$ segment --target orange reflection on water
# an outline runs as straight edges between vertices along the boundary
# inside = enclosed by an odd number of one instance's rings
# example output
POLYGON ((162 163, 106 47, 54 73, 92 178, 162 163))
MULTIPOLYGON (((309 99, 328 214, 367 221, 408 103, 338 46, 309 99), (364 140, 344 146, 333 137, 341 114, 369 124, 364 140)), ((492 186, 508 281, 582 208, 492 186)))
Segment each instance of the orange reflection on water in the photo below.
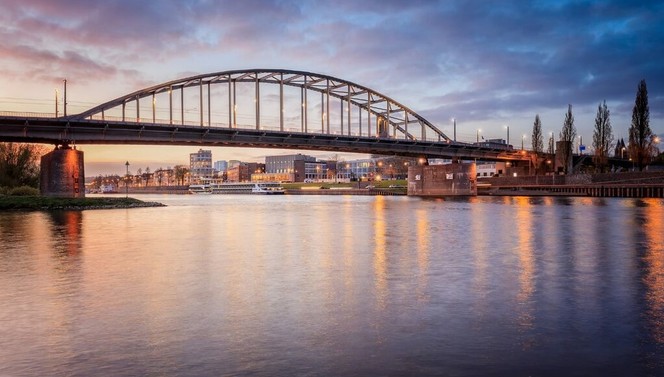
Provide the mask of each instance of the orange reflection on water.
POLYGON ((647 205, 644 209, 646 221, 645 220, 644 229, 647 242, 647 250, 645 255, 646 273, 644 278, 644 282, 647 290, 646 294, 648 319, 651 324, 653 332, 652 334, 654 339, 657 343, 664 344, 664 219, 664 207, 661 200, 653 199, 644 199, 647 205))
POLYGON ((418 300, 426 300, 425 292, 427 291, 428 280, 429 258, 430 247, 429 246, 429 233, 431 230, 426 210, 421 209, 416 212, 417 218, 417 260, 419 273, 418 276, 418 300))
POLYGON ((375 196, 374 207, 374 214, 375 218, 374 223, 374 263, 375 285, 377 303, 382 310, 386 307, 387 284, 387 272, 386 249, 386 230, 385 207, 385 198, 381 196, 375 196))
POLYGON ((535 266, 532 245, 532 229, 533 225, 532 212, 532 208, 527 197, 515 197, 516 211, 515 215, 518 243, 518 254, 520 267, 519 274, 519 284, 520 288, 517 297, 519 308, 519 325, 527 329, 533 328, 534 319, 533 314, 532 296, 534 292, 534 274, 535 266))

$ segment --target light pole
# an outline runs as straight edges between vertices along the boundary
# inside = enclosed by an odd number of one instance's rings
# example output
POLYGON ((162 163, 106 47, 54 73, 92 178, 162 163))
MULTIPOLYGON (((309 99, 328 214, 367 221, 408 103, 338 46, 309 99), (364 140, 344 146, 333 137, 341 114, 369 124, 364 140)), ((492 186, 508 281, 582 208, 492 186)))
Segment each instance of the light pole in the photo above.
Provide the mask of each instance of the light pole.
POLYGON ((453 134, 454 140, 456 143, 456 119, 454 118, 452 118, 453 124, 453 134))
POLYGON ((478 144, 479 142, 479 137, 481 130, 482 129, 477 129, 477 138, 476 140, 478 144))
POLYGON ((65 79, 63 80, 64 84, 64 97, 63 101, 64 113, 65 118, 67 115, 67 80, 65 79))
POLYGON ((509 131, 509 126, 507 125, 503 126, 506 128, 507 132, 507 144, 509 147, 510 142, 509 131))
POLYGON ((525 133, 523 136, 522 134, 522 141, 521 150, 524 150, 524 141, 526 137, 525 133))
POLYGON ((129 166, 130 165, 128 161, 125 163, 126 169, 125 185, 126 191, 126 198, 128 198, 128 184, 129 174, 128 170, 129 166))

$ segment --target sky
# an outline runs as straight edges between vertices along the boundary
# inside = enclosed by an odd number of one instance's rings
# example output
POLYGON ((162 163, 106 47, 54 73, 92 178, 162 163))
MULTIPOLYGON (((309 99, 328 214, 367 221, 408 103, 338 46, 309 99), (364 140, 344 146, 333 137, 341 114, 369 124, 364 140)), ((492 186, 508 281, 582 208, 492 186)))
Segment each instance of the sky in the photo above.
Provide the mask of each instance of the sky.
MULTIPOLYGON (((397 0, 327 1, 251 0, 247 1, 177 0, 141 1, 125 0, 3 0, 0 23, 0 111, 54 112, 56 92, 62 104, 63 79, 67 78, 68 114, 81 112, 96 105, 149 86, 197 74, 257 68, 301 70, 338 77, 376 90, 413 109, 450 136, 453 130, 451 118, 457 119, 457 140, 474 142, 478 131, 486 138, 506 138, 506 125, 510 130, 510 142, 519 148, 524 134, 527 149, 536 113, 541 117, 543 133, 559 135, 569 103, 572 107, 578 135, 590 146, 598 104, 605 100, 609 108, 615 139, 627 138, 638 82, 647 81, 651 127, 656 135, 664 135, 664 1, 401 1, 397 0)), ((131 146, 79 146, 85 152, 86 175, 125 173, 125 160, 134 168, 152 169, 188 163, 189 154, 199 147, 131 146)), ((291 151, 212 147, 214 160, 262 161, 266 155, 295 153, 291 151)), ((308 153, 327 159, 335 153, 308 153)))

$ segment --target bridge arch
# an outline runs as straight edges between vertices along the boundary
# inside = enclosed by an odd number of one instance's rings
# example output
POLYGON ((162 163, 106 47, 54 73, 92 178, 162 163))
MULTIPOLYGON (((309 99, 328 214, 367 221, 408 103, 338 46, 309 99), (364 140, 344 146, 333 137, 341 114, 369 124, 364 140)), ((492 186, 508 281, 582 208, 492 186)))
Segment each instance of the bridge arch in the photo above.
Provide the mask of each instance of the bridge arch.
POLYGON ((124 122, 176 125, 198 125, 205 127, 285 131, 312 134, 371 137, 423 141, 440 141, 451 143, 450 138, 423 117, 404 105, 370 88, 331 76, 302 71, 262 69, 224 71, 198 75, 167 82, 139 90, 94 107, 82 113, 70 116, 71 120, 107 120, 112 118, 124 122), (252 94, 253 90, 253 122, 246 123, 238 122, 238 95, 252 94), (261 84, 272 84, 278 87, 267 99, 265 94, 261 95, 261 84), (286 102, 294 102, 300 111, 299 116, 286 113, 286 102), (266 107, 276 114, 272 121, 266 122, 261 114, 266 107), (167 103, 168 107, 156 107, 158 103, 167 103), (193 101, 194 111, 187 108, 193 101), (335 100, 339 105, 330 106, 335 100))

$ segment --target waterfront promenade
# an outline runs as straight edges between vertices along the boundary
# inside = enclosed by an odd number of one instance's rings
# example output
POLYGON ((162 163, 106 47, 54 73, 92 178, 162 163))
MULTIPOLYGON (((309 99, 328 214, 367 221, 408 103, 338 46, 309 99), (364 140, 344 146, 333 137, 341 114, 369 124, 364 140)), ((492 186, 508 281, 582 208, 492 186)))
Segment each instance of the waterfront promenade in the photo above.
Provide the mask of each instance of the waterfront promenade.
MULTIPOLYGON (((664 172, 626 172, 610 174, 590 174, 562 175, 482 178, 478 179, 478 195, 505 196, 575 196, 598 197, 653 198, 664 198, 664 172)), ((292 184, 284 192, 289 195, 363 195, 367 196, 386 195, 390 196, 399 195, 406 195, 406 190, 402 188, 378 187, 369 190, 365 181, 360 188, 333 184, 321 184, 325 189, 316 188, 308 189, 292 184)), ((149 186, 147 187, 129 187, 129 194, 189 194, 187 186, 149 186)), ((401 183, 396 186, 406 187, 402 181, 394 181, 401 183)), ((124 193, 124 187, 120 187, 119 193, 124 193)))

